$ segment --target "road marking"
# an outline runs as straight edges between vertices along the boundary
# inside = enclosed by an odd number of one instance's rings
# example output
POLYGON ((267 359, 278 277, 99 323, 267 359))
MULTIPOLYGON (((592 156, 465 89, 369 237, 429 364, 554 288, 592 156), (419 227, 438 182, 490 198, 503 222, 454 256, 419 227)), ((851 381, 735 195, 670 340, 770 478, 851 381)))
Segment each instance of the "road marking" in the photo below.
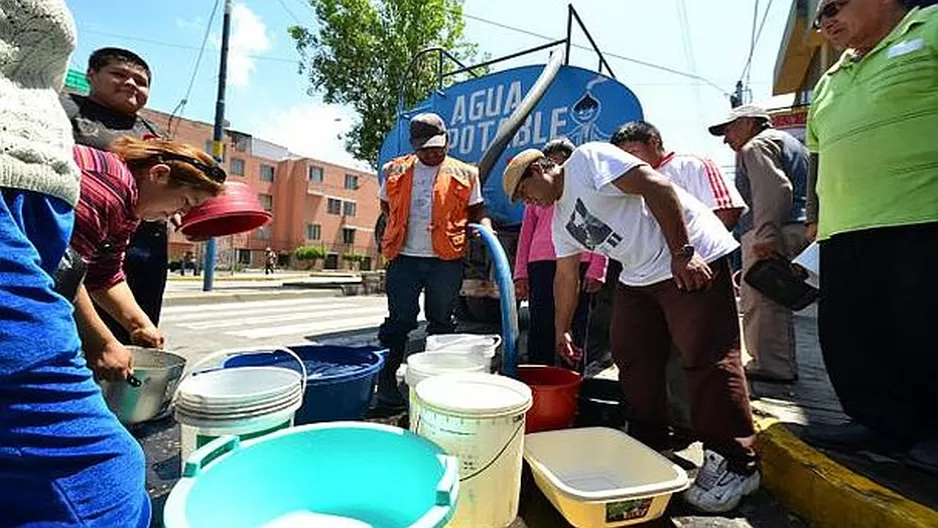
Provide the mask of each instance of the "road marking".
MULTIPOLYGON (((242 308, 219 311, 204 311, 197 313, 173 314, 161 317, 161 323, 182 323, 210 319, 237 319, 242 317, 267 314, 292 313, 300 309, 304 311, 340 310, 347 308, 355 308, 361 306, 350 303, 327 303, 315 304, 311 302, 304 306, 289 305, 284 307, 262 308, 242 308)), ((385 306, 384 302, 376 305, 385 306)))
POLYGON ((199 313, 212 311, 216 312, 230 310, 249 310, 255 308, 278 307, 284 307, 308 304, 316 302, 316 298, 304 298, 302 299, 274 300, 266 301, 252 301, 217 303, 203 304, 183 306, 171 306, 162 309, 161 314, 169 315, 174 314, 199 313))
POLYGON ((337 320, 289 325, 254 329, 231 332, 224 332, 228 335, 250 339, 259 339, 294 334, 312 335, 370 328, 380 325, 384 319, 384 314, 376 314, 369 317, 362 317, 356 320, 343 323, 337 320))
POLYGON ((176 324, 180 327, 195 330, 202 330, 252 326, 267 323, 276 323, 292 321, 319 319, 330 319, 334 320, 351 316, 362 315, 386 314, 386 308, 380 307, 369 307, 338 310, 331 306, 324 306, 319 309, 269 315, 258 317, 242 317, 203 322, 176 324))

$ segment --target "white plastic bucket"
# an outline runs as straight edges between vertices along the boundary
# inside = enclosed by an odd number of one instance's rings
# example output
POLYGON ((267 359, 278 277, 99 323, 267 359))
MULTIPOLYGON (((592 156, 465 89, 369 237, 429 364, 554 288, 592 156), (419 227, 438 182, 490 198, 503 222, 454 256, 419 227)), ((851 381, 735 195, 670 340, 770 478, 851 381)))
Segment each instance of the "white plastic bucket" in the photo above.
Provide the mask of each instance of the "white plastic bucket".
POLYGON ((439 375, 461 373, 484 373, 488 371, 488 360, 481 356, 466 354, 454 354, 438 352, 424 352, 410 355, 407 359, 407 365, 404 371, 404 380, 408 388, 409 408, 409 415, 412 422, 416 416, 416 410, 419 405, 415 395, 415 389, 421 381, 439 375))
POLYGON ((237 435, 243 440, 255 438, 293 425, 294 414, 302 404, 306 378, 305 365, 292 351, 283 348, 301 364, 302 375, 292 370, 278 367, 236 367, 197 372, 196 368, 220 356, 229 356, 232 352, 224 351, 210 355, 193 366, 193 370, 178 387, 174 399, 174 414, 181 431, 181 461, 183 465, 188 457, 198 448, 223 435, 237 435))
POLYGON ((436 443, 448 453, 460 460, 460 495, 456 512, 448 527, 507 527, 517 517, 520 492, 525 420, 525 414, 532 404, 532 393, 528 386, 510 378, 484 373, 439 375, 422 381, 416 386, 415 392, 419 405, 411 425, 412 431, 436 443))
POLYGON ((498 347, 501 343, 501 336, 494 334, 485 335, 471 334, 443 334, 427 336, 425 348, 426 351, 469 354, 484 356, 488 360, 490 372, 498 347))

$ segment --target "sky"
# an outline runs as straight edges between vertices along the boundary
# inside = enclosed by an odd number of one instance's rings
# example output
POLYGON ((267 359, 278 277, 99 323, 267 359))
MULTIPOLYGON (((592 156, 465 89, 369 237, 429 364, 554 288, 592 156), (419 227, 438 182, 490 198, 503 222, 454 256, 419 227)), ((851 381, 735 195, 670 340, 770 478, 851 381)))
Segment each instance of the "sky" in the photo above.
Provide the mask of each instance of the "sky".
MULTIPOLYGON (((720 120, 730 109, 726 93, 732 92, 749 57, 755 7, 758 2, 758 24, 765 21, 753 53, 749 80, 753 101, 770 105, 772 77, 784 28, 794 0, 581 0, 572 2, 618 79, 632 89, 641 101, 646 119, 660 128, 668 149, 709 156, 724 166, 732 166, 732 151, 705 131, 707 126, 720 120), (631 58, 704 78, 707 83, 626 60, 631 58)), ((358 117, 348 108, 324 104, 317 93, 310 93, 307 79, 298 72, 299 57, 286 28, 299 23, 314 28, 314 13, 305 0, 238 0, 234 1, 225 112, 231 128, 286 146, 295 153, 342 165, 362 167, 345 151, 341 137, 358 117)), ((183 111, 184 117, 211 123, 214 118, 223 0, 209 27, 215 0, 162 0, 158 2, 128 2, 124 0, 66 0, 75 17, 79 41, 70 67, 84 71, 90 52, 103 46, 118 46, 134 50, 147 60, 153 73, 149 108, 171 113, 186 95, 191 79, 192 88, 183 111), (204 54, 196 69, 199 49, 207 32, 208 38, 204 54)), ((466 38, 480 45, 480 50, 496 58, 547 42, 565 36, 567 0, 465 0, 466 38)), ((547 63, 547 50, 496 66, 496 71, 514 66, 547 63)), ((594 53, 574 48, 571 64, 595 69, 598 62, 594 53)), ((574 44, 588 45, 584 36, 575 30, 574 44)))

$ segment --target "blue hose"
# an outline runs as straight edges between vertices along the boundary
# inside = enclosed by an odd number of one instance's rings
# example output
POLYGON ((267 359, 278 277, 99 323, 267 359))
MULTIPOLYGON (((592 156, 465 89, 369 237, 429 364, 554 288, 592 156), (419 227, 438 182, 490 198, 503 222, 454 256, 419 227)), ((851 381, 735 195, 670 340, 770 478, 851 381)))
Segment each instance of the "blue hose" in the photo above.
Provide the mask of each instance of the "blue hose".
POLYGON ((495 265, 495 276, 500 295, 501 319, 503 350, 502 373, 507 376, 516 377, 517 355, 517 342, 519 334, 517 308, 513 279, 508 258, 501 244, 493 231, 479 224, 473 223, 469 225, 479 235, 490 251, 495 265))

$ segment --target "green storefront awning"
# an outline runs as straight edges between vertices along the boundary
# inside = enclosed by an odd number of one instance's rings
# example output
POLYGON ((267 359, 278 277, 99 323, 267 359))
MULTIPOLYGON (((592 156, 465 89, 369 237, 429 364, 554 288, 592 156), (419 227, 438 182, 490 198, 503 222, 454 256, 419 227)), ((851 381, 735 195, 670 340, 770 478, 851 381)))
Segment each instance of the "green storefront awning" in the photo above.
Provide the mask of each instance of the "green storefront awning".
POLYGON ((84 72, 76 70, 69 69, 66 76, 65 83, 65 89, 76 92, 87 95, 90 90, 90 86, 84 72))

